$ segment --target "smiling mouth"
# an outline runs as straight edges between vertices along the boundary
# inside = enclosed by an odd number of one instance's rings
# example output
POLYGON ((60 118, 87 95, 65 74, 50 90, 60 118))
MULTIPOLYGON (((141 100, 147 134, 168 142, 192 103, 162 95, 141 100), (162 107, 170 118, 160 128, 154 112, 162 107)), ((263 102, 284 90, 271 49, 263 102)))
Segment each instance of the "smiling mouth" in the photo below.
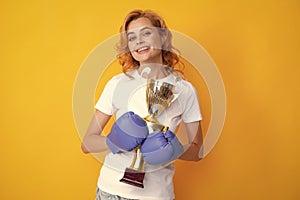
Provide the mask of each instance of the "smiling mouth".
POLYGON ((146 52, 150 50, 150 46, 145 46, 140 48, 134 51, 138 52, 136 53, 142 53, 146 52))

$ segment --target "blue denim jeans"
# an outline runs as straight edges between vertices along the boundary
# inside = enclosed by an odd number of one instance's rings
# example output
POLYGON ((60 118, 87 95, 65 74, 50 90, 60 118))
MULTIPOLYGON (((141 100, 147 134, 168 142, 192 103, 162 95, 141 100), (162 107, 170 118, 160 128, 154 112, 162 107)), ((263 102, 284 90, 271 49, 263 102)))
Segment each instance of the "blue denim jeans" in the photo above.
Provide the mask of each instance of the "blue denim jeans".
POLYGON ((101 189, 97 188, 96 196, 96 200, 133 200, 135 199, 130 199, 118 196, 119 195, 113 195, 100 190, 101 189))

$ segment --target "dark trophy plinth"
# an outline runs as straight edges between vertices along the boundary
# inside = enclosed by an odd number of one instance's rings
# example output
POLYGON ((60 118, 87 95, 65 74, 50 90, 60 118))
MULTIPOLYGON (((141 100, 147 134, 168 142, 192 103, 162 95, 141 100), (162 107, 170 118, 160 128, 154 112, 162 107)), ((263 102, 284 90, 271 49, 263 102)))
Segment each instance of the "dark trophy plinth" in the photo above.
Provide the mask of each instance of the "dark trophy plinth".
POLYGON ((145 172, 140 172, 136 170, 130 168, 126 168, 124 175, 124 176, 120 181, 134 186, 144 188, 143 181, 145 174, 145 172))

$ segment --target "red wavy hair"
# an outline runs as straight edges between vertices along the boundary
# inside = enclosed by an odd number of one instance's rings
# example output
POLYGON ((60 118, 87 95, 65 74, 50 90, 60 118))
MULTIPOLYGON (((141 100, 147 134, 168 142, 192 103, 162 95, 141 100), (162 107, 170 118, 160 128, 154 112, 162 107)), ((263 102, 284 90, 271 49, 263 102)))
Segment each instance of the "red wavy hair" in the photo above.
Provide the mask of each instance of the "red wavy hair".
POLYGON ((117 58, 119 59, 119 63, 122 65, 122 69, 123 73, 129 72, 139 66, 139 62, 135 60, 132 56, 128 47, 128 40, 126 32, 128 27, 129 23, 139 18, 148 18, 151 22, 154 27, 158 27, 160 35, 165 38, 162 48, 161 46, 163 64, 171 68, 171 72, 178 75, 183 76, 183 72, 184 64, 180 61, 179 52, 172 44, 172 35, 170 30, 168 29, 166 24, 162 17, 150 10, 133 10, 126 16, 124 21, 120 29, 120 40, 118 46, 117 44, 117 49, 118 53, 117 58))

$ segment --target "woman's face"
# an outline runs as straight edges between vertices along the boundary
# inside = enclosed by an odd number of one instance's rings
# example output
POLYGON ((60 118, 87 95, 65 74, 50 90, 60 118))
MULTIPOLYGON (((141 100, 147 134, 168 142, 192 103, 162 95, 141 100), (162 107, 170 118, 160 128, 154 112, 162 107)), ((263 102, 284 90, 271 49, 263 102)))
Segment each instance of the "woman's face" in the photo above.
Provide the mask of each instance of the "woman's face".
POLYGON ((158 28, 153 26, 150 20, 147 18, 142 17, 135 20, 129 23, 127 30, 128 44, 129 49, 133 58, 139 62, 140 64, 149 63, 161 63, 162 65, 162 56, 161 52, 162 43, 160 35, 158 31, 158 28))

